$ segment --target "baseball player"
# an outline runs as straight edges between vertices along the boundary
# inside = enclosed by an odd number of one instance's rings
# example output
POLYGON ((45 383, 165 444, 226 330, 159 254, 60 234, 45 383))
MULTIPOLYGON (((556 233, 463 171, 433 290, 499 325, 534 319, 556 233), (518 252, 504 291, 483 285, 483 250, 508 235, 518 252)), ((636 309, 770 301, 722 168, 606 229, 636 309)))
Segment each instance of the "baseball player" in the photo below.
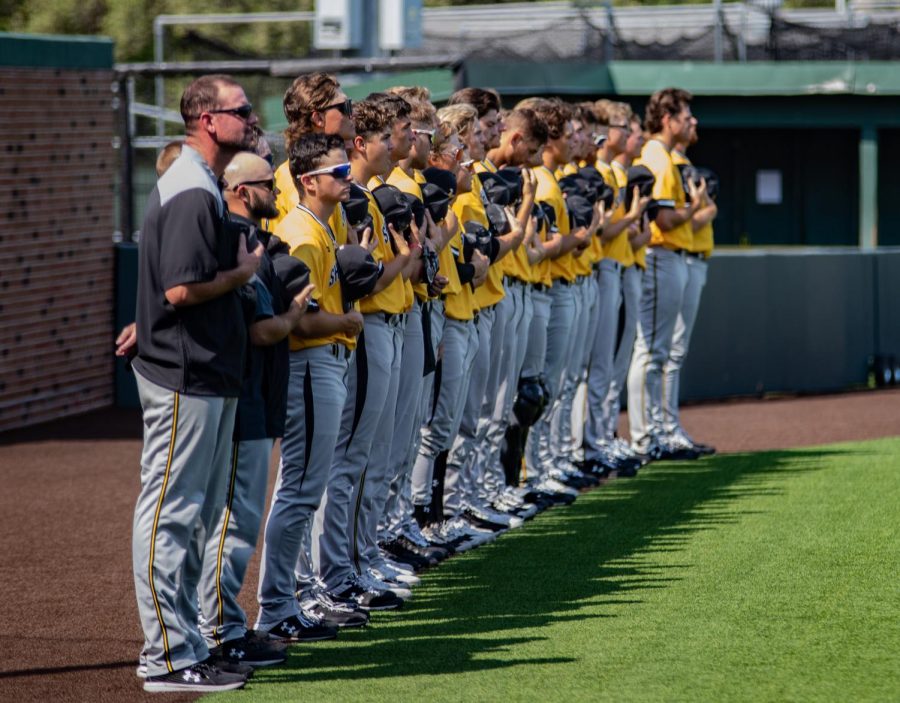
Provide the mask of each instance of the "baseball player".
MULTIPOLYGON (((677 318, 669 357, 664 368, 664 431, 667 445, 680 449, 706 454, 714 453, 715 449, 711 446, 694 441, 680 423, 678 403, 680 373, 687 351, 699 307, 701 294, 706 282, 708 261, 713 249, 713 221, 717 214, 717 208, 708 188, 701 207, 692 217, 693 243, 686 259, 688 275, 682 308, 677 318)), ((697 142, 697 121, 694 117, 687 140, 677 142, 672 149, 673 162, 678 166, 692 166, 686 154, 687 148, 697 142)))
MULTIPOLYGON (((343 140, 336 136, 304 135, 291 144, 288 163, 299 197, 298 205, 279 223, 275 234, 288 244, 292 255, 306 263, 315 292, 307 314, 301 319, 297 333, 291 336, 287 416, 276 485, 265 529, 258 599, 260 605, 256 628, 287 641, 294 641, 334 637, 337 629, 326 626, 302 611, 296 595, 298 585, 295 571, 313 515, 319 505, 329 475, 347 389, 346 381, 352 353, 363 326, 362 315, 355 309, 346 310, 336 258, 338 241, 327 223, 338 205, 349 197, 350 171, 343 140)), ((376 595, 361 587, 347 594, 347 601, 363 606, 376 595)), ((299 583, 301 591, 311 584, 299 583)))
POLYGON ((209 649, 198 627, 197 590, 205 538, 221 513, 237 400, 241 387, 246 331, 238 289, 250 280, 259 266, 263 248, 260 243, 249 253, 243 235, 239 239, 225 231, 225 209, 217 180, 235 153, 253 146, 255 117, 241 85, 225 75, 199 77, 184 90, 180 107, 187 135, 180 155, 155 186, 147 205, 140 244, 136 320, 138 352, 133 362, 144 417, 141 487, 133 519, 133 567, 138 609, 144 633, 145 691, 219 691, 243 687, 246 674, 223 671, 209 656, 209 649))
POLYGON ((628 379, 629 421, 633 447, 641 459, 663 458, 672 455, 664 445, 663 389, 663 367, 669 357, 676 320, 681 309, 688 276, 686 258, 693 245, 692 218, 702 206, 706 186, 689 183, 691 199, 688 205, 680 173, 672 158, 671 151, 675 144, 688 138, 692 124, 691 95, 681 89, 667 88, 652 94, 646 109, 646 127, 652 136, 643 148, 639 162, 650 170, 655 178, 653 197, 660 203, 660 212, 651 227, 652 238, 647 254, 647 274, 644 278, 634 353, 628 379))
MULTIPOLYGON (((368 99, 357 104, 353 114, 356 131, 351 159, 351 172, 354 184, 365 192, 373 222, 374 257, 384 265, 384 272, 372 294, 359 302, 365 325, 349 373, 347 400, 343 409, 337 445, 323 505, 316 519, 313 557, 326 588, 338 597, 358 584, 399 597, 410 597, 410 590, 382 579, 384 568, 377 546, 377 523, 383 509, 391 477, 388 464, 399 381, 406 299, 403 275, 408 267, 411 251, 399 233, 389 230, 375 199, 367 187, 377 176, 385 177, 391 171, 392 131, 397 122, 409 131, 408 104, 402 112, 386 104, 368 99), (382 573, 373 573, 382 566, 382 573)), ((417 257, 420 253, 420 246, 416 240, 413 245, 417 257)))

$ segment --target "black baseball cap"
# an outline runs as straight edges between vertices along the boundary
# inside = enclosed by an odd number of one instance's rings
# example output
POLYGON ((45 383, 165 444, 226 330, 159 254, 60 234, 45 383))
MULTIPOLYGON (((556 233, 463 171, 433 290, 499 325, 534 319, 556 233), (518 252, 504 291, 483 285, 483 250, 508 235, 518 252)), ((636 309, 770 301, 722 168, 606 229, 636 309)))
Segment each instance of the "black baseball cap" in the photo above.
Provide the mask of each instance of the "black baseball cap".
POLYGON ((600 172, 593 165, 590 165, 579 168, 578 175, 590 183, 596 191, 597 195, 596 202, 603 202, 607 210, 612 208, 615 198, 615 194, 613 188, 607 183, 600 172))
POLYGON ((652 195, 655 179, 651 171, 646 166, 638 165, 629 168, 627 174, 627 181, 625 199, 625 206, 626 210, 630 209, 633 195, 634 188, 638 186, 640 197, 647 197, 652 195))
POLYGON ((451 198, 444 190, 434 183, 425 183, 421 187, 425 207, 428 209, 434 222, 441 222, 446 216, 449 209, 451 198))
POLYGON ((548 231, 553 232, 558 231, 555 211, 552 205, 542 200, 539 204, 543 212, 548 231))
POLYGON ((413 215, 413 218, 417 226, 421 231, 425 226, 426 217, 425 212, 425 207, 422 201, 414 195, 409 193, 404 192, 402 195, 409 205, 413 215))
POLYGON ((447 170, 434 167, 430 167, 421 172, 423 176, 426 180, 426 182, 437 186, 451 199, 456 196, 457 188, 457 180, 455 174, 447 170))
POLYGON ((354 227, 360 226, 369 214, 369 201, 365 191, 362 187, 355 183, 350 185, 350 194, 348 200, 343 205, 347 218, 349 224, 354 227))
POLYGON ((404 232, 408 229, 413 218, 413 213, 408 200, 404 197, 404 193, 394 186, 387 184, 376 187, 372 192, 387 224, 392 225, 398 233, 404 232))
POLYGON ((504 178, 494 173, 488 172, 480 172, 477 176, 482 185, 483 192, 487 202, 504 206, 513 202, 511 189, 504 178))
POLYGON ((490 228, 494 235, 499 236, 505 235, 511 231, 511 227, 505 211, 503 207, 494 203, 489 203, 485 208, 486 215, 489 222, 490 228))
POLYGON ((518 204, 522 198, 523 184, 522 171, 520 167, 505 167, 496 171, 496 175, 504 180, 510 190, 510 204, 518 204))
POLYGON ((566 199, 566 206, 569 213, 571 224, 573 228, 586 227, 591 223, 593 216, 593 206, 587 198, 577 195, 569 195, 566 199))
POLYGON ((359 245, 347 244, 337 249, 336 256, 339 276, 341 281, 342 292, 345 303, 351 303, 368 295, 372 292, 378 279, 383 274, 383 266, 380 262, 376 262, 367 249, 359 245))

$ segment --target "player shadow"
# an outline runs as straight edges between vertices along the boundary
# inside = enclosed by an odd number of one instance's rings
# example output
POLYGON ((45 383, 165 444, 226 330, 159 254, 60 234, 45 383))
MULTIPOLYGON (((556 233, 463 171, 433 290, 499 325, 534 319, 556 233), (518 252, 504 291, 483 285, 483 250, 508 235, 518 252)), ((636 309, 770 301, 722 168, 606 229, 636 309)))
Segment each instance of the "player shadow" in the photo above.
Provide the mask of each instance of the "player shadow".
POLYGON ((820 470, 826 458, 842 455, 842 450, 812 448, 787 451, 712 456, 695 462, 661 462, 645 468, 636 479, 619 479, 581 496, 571 507, 550 509, 525 526, 500 537, 496 542, 452 559, 428 573, 403 611, 375 614, 366 630, 342 633, 339 640, 312 647, 295 647, 286 668, 260 673, 255 681, 275 684, 305 681, 343 680, 459 673, 520 666, 567 664, 577 660, 570 657, 525 657, 526 645, 545 638, 516 635, 516 631, 554 625, 579 626, 593 620, 601 638, 604 619, 615 618, 643 600, 642 596, 682 580, 694 566, 689 563, 671 563, 671 553, 680 552, 697 533, 734 526, 759 510, 734 509, 734 502, 747 497, 783 494, 785 483, 798 474, 820 470))

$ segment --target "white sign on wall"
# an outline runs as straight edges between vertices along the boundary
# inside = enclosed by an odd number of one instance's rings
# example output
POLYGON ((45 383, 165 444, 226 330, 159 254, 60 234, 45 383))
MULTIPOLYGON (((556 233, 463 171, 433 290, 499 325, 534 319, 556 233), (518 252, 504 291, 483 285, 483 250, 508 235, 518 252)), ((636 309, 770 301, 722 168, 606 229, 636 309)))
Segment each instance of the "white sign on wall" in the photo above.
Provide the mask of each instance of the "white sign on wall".
POLYGON ((757 204, 766 205, 776 205, 781 204, 783 199, 782 188, 782 172, 779 170, 758 170, 756 173, 756 198, 757 204))

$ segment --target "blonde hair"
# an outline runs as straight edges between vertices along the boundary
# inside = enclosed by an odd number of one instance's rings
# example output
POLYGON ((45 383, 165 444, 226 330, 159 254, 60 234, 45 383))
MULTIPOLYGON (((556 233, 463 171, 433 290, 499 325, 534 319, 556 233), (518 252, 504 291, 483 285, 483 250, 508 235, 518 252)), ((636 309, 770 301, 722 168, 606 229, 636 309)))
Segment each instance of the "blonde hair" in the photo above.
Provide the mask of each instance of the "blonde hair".
POLYGON ((467 136, 474 125, 478 120, 478 113, 476 108, 469 104, 460 103, 442 107, 437 113, 437 117, 440 122, 449 124, 461 137, 467 136))

